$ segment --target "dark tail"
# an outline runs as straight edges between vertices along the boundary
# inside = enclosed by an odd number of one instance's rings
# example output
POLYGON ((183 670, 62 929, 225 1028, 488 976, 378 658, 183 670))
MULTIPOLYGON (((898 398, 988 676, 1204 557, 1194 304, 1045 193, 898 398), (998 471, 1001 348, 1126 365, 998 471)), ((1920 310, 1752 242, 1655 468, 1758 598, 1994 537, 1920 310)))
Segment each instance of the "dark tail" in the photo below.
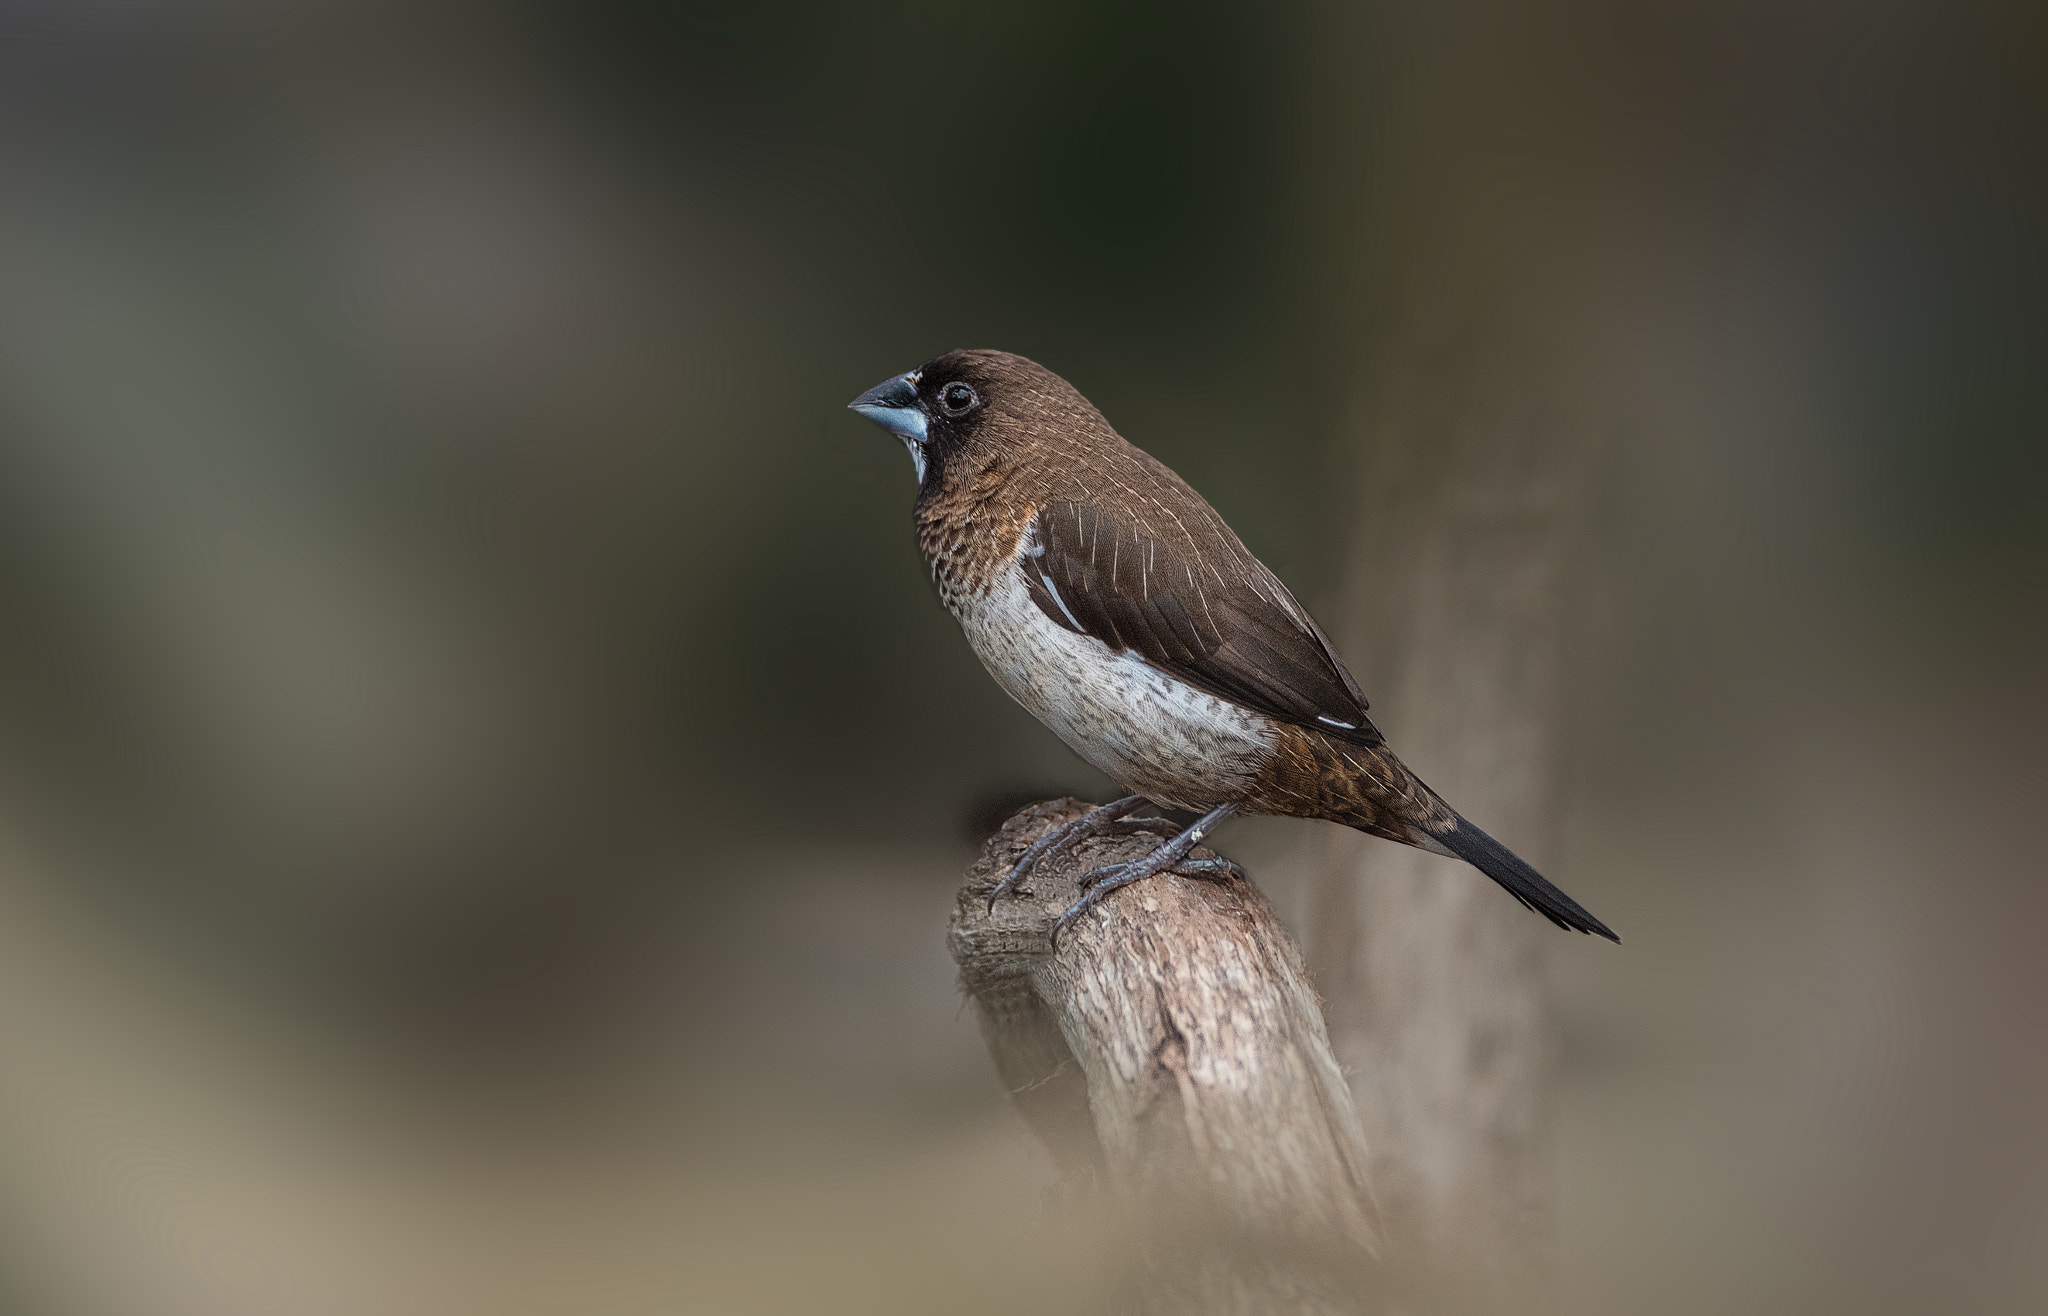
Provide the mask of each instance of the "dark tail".
POLYGON ((1449 833, 1435 834, 1432 839, 1497 882, 1525 906, 1544 916, 1559 928, 1596 934, 1619 944, 1620 937, 1487 833, 1459 816, 1456 826, 1449 833))

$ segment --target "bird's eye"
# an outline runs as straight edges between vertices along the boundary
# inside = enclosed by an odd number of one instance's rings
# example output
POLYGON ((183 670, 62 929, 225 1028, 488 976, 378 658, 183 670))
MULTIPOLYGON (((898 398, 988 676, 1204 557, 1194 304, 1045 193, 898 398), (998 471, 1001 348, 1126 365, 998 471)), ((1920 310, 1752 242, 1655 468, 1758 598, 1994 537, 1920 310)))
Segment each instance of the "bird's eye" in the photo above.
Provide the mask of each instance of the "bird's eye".
POLYGON ((940 407, 948 417, 962 416, 979 405, 980 401, 972 387, 962 382, 954 382, 945 386, 940 393, 940 407))

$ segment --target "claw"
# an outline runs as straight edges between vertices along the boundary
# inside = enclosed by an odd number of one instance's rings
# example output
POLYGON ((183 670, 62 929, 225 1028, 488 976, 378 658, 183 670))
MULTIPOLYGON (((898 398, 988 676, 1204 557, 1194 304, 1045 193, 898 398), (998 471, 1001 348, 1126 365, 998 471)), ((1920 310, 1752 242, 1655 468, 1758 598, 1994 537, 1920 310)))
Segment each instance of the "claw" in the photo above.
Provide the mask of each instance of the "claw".
POLYGON ((1019 858, 1010 871, 993 889, 988 900, 987 911, 992 914, 998 900, 1014 893, 1039 862, 1088 835, 1097 834, 1110 827, 1119 825, 1120 820, 1146 803, 1145 797, 1132 795, 1093 809, 1053 829, 1034 842, 1019 858))

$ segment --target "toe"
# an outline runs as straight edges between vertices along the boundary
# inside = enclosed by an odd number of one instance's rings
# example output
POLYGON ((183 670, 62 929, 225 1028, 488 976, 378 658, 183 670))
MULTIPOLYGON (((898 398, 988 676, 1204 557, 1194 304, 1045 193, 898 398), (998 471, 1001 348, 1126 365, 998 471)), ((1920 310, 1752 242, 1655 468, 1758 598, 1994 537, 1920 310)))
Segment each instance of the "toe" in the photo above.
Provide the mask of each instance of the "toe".
POLYGON ((1089 892, 1104 882, 1121 875, 1129 868, 1129 864, 1119 863, 1094 869, 1080 876, 1077 880, 1078 889, 1089 892))
POLYGON ((1233 861, 1219 856, 1205 859, 1184 859, 1170 870, 1179 875, 1207 880, 1246 879, 1246 872, 1233 861))

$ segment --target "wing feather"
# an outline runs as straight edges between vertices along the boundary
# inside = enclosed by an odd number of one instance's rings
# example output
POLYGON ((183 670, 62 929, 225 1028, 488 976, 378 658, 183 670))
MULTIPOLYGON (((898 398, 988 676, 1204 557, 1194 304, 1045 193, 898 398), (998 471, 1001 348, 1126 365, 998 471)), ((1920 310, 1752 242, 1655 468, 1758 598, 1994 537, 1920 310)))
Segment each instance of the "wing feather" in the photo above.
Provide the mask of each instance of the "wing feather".
POLYGON ((1321 630, 1281 584, 1216 519, 1207 545, 1176 521, 1165 535, 1146 535, 1134 521, 1090 502, 1060 500, 1043 508, 1028 527, 1024 577, 1033 600, 1051 621, 1141 659, 1189 684, 1280 719, 1368 745, 1384 743, 1367 716, 1368 703, 1321 630))

